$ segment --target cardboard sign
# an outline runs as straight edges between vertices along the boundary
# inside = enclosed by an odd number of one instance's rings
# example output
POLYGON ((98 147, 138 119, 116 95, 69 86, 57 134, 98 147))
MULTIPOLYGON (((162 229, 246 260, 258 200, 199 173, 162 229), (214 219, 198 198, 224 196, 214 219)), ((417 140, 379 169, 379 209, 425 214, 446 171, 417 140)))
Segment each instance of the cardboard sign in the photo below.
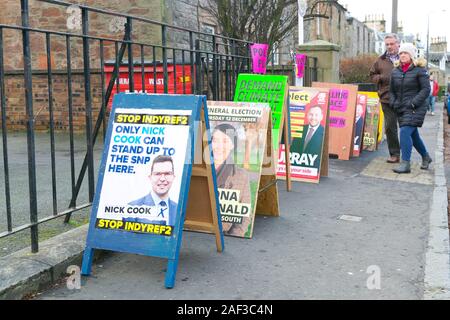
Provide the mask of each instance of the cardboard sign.
POLYGON ((266 72, 267 58, 267 54, 269 46, 268 44, 261 44, 255 43, 250 46, 251 49, 253 73, 265 74, 266 72))
POLYGON ((265 155, 267 148, 271 148, 271 143, 267 138, 268 126, 270 118, 270 108, 268 104, 222 102, 208 101, 208 111, 212 134, 212 147, 216 172, 223 232, 226 235, 247 238, 251 238, 253 234, 255 213, 260 194, 260 184, 265 155))
POLYGON ((369 151, 373 151, 377 150, 377 144, 379 127, 380 111, 380 101, 377 92, 359 92, 368 96, 367 100, 366 115, 364 131, 363 150, 369 151))
MULTIPOLYGON (((291 139, 290 128, 290 118, 288 104, 288 76, 263 75, 245 74, 239 74, 236 85, 236 89, 234 99, 235 102, 244 102, 267 103, 270 105, 272 118, 272 142, 274 153, 277 155, 283 134, 287 138, 286 145, 290 146, 291 139)), ((287 190, 291 191, 291 181, 289 173, 286 180, 287 184, 287 190)), ((287 158, 289 147, 286 151, 287 158)), ((290 168, 286 171, 290 173, 290 168)), ((291 165, 288 163, 288 167, 291 165)))
MULTIPOLYGON (((289 88, 291 124, 291 132, 293 139, 290 150, 291 176, 293 180, 298 181, 318 183, 322 172, 326 176, 328 171, 328 140, 326 139, 328 112, 328 103, 329 89, 291 87, 289 88)), ((282 145, 279 154, 277 170, 277 177, 284 178, 286 174, 285 157, 283 153, 284 145, 282 145)))
POLYGON ((354 137, 355 117, 357 93, 358 86, 353 85, 313 82, 311 87, 326 88, 330 89, 329 96, 329 111, 330 109, 329 124, 330 131, 329 138, 329 153, 332 154, 337 155, 340 160, 349 160, 353 153, 354 142, 353 137, 354 137))
MULTIPOLYGON (((82 267, 82 274, 89 275, 91 271, 93 249, 102 249, 160 257, 169 259, 165 284, 169 289, 174 285, 183 227, 185 221, 188 198, 191 194, 201 194, 205 209, 203 214, 216 224, 215 231, 218 251, 223 251, 223 238, 221 230, 215 174, 210 164, 206 178, 209 182, 202 187, 191 185, 196 175, 192 172, 195 148, 201 148, 196 139, 201 125, 208 127, 208 122, 201 118, 207 113, 205 97, 194 96, 119 94, 114 98, 99 175, 99 179, 91 213, 91 218, 82 267)), ((207 162, 212 163, 209 136, 204 155, 209 158, 207 162)))
POLYGON ((303 54, 297 54, 295 55, 296 71, 296 78, 303 78, 304 74, 305 67, 306 61, 307 56, 303 54))
POLYGON ((356 114, 355 123, 354 147, 353 156, 359 157, 362 149, 364 131, 365 115, 367 103, 368 98, 366 94, 359 92, 357 98, 356 114))
POLYGON ((273 147, 276 152, 278 150, 281 138, 281 133, 288 110, 288 76, 257 75, 251 74, 239 74, 236 85, 236 89, 234 99, 235 102, 246 102, 267 103, 270 105, 272 113, 273 137, 273 147))

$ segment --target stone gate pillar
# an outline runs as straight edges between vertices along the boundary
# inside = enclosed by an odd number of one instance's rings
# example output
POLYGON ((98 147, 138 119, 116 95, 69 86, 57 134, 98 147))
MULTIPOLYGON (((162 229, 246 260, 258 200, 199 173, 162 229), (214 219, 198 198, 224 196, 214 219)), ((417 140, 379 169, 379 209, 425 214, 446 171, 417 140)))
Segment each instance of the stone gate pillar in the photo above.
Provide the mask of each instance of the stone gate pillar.
POLYGON ((316 40, 297 46, 296 52, 305 54, 309 57, 314 57, 318 58, 318 82, 326 82, 339 83, 339 70, 340 48, 338 45, 322 40, 316 40))

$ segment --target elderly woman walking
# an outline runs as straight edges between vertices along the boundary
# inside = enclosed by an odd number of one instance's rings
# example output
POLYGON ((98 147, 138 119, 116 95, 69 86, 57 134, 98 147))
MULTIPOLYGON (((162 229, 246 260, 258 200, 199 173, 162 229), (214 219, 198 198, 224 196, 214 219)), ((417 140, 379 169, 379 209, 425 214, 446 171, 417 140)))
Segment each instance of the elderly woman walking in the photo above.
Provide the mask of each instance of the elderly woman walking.
POLYGON ((432 160, 427 151, 426 147, 419 134, 418 128, 422 126, 427 111, 428 99, 430 89, 429 74, 425 68, 426 64, 426 60, 421 58, 415 60, 416 54, 416 49, 414 45, 410 43, 403 43, 400 47, 399 53, 400 59, 393 70, 391 75, 390 90, 390 104, 397 114, 400 130, 400 144, 402 161, 398 167, 394 169, 394 173, 411 173, 410 165, 411 155, 413 145, 422 157, 421 169, 427 169, 432 160))

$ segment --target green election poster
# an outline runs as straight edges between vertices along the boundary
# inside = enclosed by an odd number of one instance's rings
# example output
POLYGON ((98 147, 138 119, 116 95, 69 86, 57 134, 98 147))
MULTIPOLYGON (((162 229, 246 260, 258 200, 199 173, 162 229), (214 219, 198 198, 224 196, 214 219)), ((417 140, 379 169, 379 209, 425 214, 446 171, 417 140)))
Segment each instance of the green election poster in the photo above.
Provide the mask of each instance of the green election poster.
POLYGON ((276 155, 279 148, 285 117, 289 117, 287 108, 288 92, 288 77, 279 75, 239 74, 236 85, 234 100, 236 102, 245 102, 268 103, 270 106, 272 112, 273 138, 273 145, 276 155))

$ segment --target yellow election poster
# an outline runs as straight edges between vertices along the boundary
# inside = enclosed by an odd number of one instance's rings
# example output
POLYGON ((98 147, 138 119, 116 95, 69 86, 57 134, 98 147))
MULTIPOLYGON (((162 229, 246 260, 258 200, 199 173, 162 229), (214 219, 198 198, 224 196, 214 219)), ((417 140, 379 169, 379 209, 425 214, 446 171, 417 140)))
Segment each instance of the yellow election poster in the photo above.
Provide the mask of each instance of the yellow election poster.
POLYGON ((384 120, 384 114, 381 105, 380 106, 379 124, 378 131, 378 145, 382 143, 385 139, 384 132, 385 131, 384 128, 385 125, 384 120))
POLYGON ((364 129, 363 150, 368 151, 375 151, 377 148, 377 143, 379 128, 380 111, 381 109, 380 101, 377 92, 361 92, 359 93, 367 95, 366 116, 364 129))

